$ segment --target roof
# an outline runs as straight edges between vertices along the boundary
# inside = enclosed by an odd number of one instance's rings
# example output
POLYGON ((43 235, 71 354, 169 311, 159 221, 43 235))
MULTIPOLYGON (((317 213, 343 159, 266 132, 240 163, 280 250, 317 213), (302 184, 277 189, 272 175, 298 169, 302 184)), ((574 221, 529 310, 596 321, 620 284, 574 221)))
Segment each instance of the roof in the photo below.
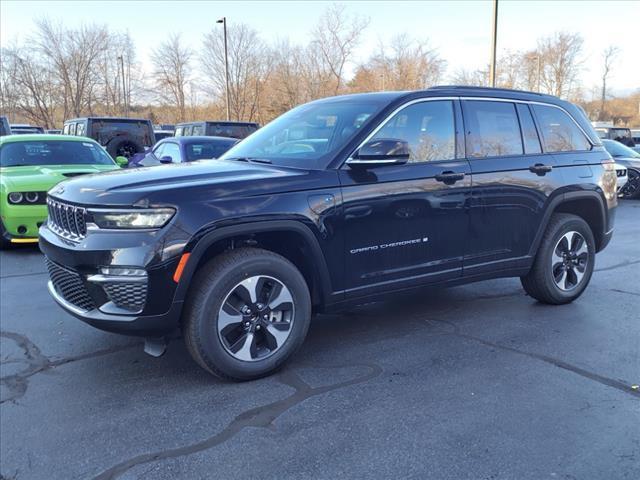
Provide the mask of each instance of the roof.
POLYGON ((238 141, 240 139, 228 137, 212 136, 183 136, 175 137, 171 136, 173 137, 168 137, 161 140, 157 143, 164 142, 176 141, 180 143, 188 143, 202 141, 217 141, 233 143, 238 141))
POLYGON ((97 143, 92 138, 57 134, 25 134, 21 135, 9 135, 0 137, 0 144, 33 141, 62 141, 85 142, 97 143))
POLYGON ((257 125, 257 122, 234 121, 220 120, 201 120, 197 121, 184 122, 176 124, 176 127, 195 124, 207 123, 211 123, 221 125, 257 125))
POLYGON ((149 119, 140 118, 120 117, 113 117, 104 116, 100 117, 81 117, 69 119, 65 120, 64 123, 80 121, 89 120, 113 120, 125 122, 150 122, 149 119))

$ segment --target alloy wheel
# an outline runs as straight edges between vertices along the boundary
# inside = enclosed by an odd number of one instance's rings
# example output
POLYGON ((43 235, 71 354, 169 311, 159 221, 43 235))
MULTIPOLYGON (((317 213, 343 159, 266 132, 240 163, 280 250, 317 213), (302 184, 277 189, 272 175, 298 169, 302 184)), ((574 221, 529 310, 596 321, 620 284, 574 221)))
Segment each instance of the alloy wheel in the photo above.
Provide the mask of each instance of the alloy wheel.
POLYGON ((584 237, 579 232, 571 231, 564 234, 557 243, 553 251, 551 262, 552 273, 556 286, 564 291, 569 291, 575 289, 581 282, 587 270, 589 260, 590 261, 587 243, 584 237))
POLYGON ((218 334, 224 348, 231 356, 242 361, 254 361, 261 360, 272 355, 281 348, 290 336, 294 317, 294 302, 290 291, 282 282, 272 277, 260 275, 247 278, 233 287, 225 299, 218 313, 217 324, 218 334))

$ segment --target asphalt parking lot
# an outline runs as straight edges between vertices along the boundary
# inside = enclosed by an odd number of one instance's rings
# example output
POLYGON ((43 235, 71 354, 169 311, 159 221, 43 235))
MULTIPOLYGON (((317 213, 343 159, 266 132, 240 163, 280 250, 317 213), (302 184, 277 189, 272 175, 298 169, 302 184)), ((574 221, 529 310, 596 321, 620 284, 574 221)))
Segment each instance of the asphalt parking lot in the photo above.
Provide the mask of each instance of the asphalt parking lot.
POLYGON ((542 306, 524 295, 517 279, 498 280, 431 293, 385 305, 368 305, 343 315, 315 317, 305 346, 280 373, 251 383, 226 383, 211 377, 194 364, 180 340, 174 338, 166 355, 158 359, 145 355, 138 340, 98 331, 62 312, 48 296, 42 256, 32 247, 3 252, 0 257, 1 278, 1 479, 13 479, 324 478, 536 479, 640 479, 640 391, 631 386, 640 384, 640 202, 626 201, 618 209, 616 233, 608 249, 598 255, 594 277, 585 294, 574 304, 558 307, 542 306))

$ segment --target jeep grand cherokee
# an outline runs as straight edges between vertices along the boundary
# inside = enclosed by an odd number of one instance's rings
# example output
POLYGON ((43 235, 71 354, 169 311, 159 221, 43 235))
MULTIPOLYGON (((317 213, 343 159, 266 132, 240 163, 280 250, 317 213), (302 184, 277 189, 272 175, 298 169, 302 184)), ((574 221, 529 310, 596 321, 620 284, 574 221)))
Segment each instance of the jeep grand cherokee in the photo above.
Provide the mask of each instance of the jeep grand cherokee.
POLYGON ((50 271, 49 291, 61 307, 86 322, 104 330, 148 337, 150 345, 180 327, 191 355, 205 370, 226 378, 251 379, 273 372, 303 343, 313 312, 335 310, 400 291, 434 285, 453 285, 500 277, 519 277, 527 294, 543 303, 564 305, 582 295, 593 273, 595 256, 611 239, 617 202, 614 163, 583 113, 575 106, 552 96, 507 90, 463 87, 436 87, 425 91, 358 94, 315 101, 292 109, 228 151, 221 160, 153 167, 141 171, 109 173, 65 182, 48 194, 49 221, 40 229, 40 244, 50 271))

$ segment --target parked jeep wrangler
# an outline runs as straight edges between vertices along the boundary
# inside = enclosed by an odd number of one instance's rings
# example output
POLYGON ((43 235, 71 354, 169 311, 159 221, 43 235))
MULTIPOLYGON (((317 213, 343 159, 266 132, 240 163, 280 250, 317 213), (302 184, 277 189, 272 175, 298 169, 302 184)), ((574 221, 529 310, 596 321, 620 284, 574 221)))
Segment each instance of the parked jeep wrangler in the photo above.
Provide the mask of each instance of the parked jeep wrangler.
POLYGON ((130 158, 137 153, 143 153, 146 147, 151 147, 156 143, 152 124, 150 120, 141 119, 106 117, 89 117, 68 120, 64 122, 63 134, 89 137, 101 144, 114 159, 119 156, 130 158))
POLYGON ((611 240, 617 202, 615 165, 583 113, 575 106, 552 96, 508 90, 464 87, 438 87, 423 91, 359 94, 319 100, 294 108, 232 148, 218 160, 68 180, 49 193, 49 221, 40 229, 40 244, 50 272, 49 292, 62 308, 99 329, 147 337, 148 351, 158 354, 163 351, 162 337, 180 327, 194 361, 210 372, 228 379, 251 379, 273 372, 302 345, 313 312, 337 310, 409 289, 460 284, 498 277, 519 277, 527 294, 546 304, 567 304, 582 295, 593 273, 595 257, 611 240))

